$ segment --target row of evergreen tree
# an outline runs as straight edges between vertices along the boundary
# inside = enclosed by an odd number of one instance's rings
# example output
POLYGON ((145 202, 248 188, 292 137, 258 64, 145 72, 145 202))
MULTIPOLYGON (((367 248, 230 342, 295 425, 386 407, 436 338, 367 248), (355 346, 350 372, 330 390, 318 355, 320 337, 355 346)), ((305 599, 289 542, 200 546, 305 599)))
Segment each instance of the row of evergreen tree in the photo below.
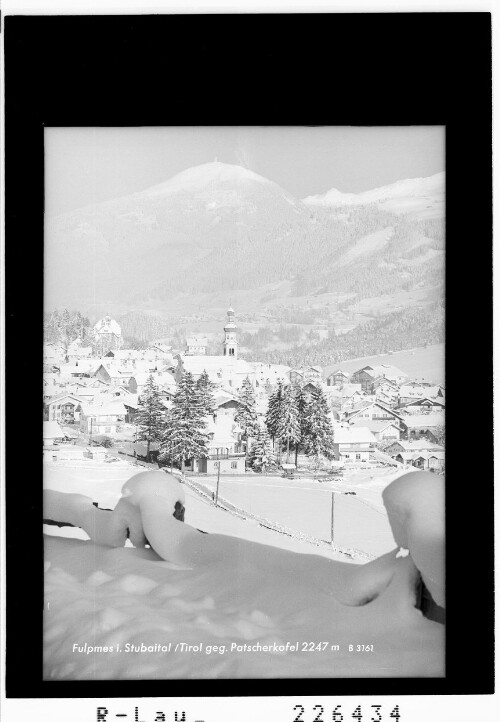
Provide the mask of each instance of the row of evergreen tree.
MULTIPOLYGON (((264 425, 259 420, 254 390, 248 376, 244 381, 239 395, 235 421, 242 431, 242 439, 246 444, 248 465, 257 471, 265 472, 282 462, 284 452, 289 463, 291 450, 295 451, 295 464, 300 449, 318 466, 323 458, 333 459, 333 431, 326 398, 320 387, 308 393, 300 385, 279 383, 270 397, 264 425)), ((146 443, 148 460, 152 443, 159 444, 159 462, 183 469, 187 460, 208 457, 208 438, 206 418, 214 413, 214 386, 205 371, 195 382, 193 375, 188 372, 183 374, 169 409, 165 405, 161 390, 150 376, 140 398, 136 420, 138 428, 138 438, 146 443)))

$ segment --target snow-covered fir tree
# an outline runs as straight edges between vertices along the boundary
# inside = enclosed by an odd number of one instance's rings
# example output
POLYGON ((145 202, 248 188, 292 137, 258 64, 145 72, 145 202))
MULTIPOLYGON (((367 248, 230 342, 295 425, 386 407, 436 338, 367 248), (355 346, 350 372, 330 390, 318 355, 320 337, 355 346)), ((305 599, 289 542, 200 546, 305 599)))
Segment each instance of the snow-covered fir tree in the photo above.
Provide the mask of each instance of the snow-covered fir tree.
POLYGON ((165 427, 160 446, 161 453, 160 460, 166 462, 172 461, 180 465, 182 471, 186 461, 206 457, 208 453, 205 417, 206 413, 205 403, 191 373, 187 372, 182 377, 172 401, 172 407, 167 416, 165 427))
POLYGON ((243 437, 246 442, 248 452, 251 439, 255 437, 259 428, 256 407, 255 393, 250 380, 248 376, 244 379, 238 400, 238 409, 235 415, 235 421, 241 429, 243 437))
POLYGON ((284 388, 281 380, 278 382, 276 390, 269 396, 268 407, 265 421, 268 432, 274 445, 278 439, 278 450, 282 446, 279 440, 280 420, 283 413, 283 408, 286 402, 284 388))
POLYGON ((332 424, 330 419, 328 403, 322 388, 316 388, 311 392, 311 396, 307 411, 305 426, 306 434, 302 441, 304 446, 305 453, 312 458, 319 464, 321 457, 325 457, 329 459, 333 458, 334 452, 334 434, 332 424))
POLYGON ((286 385, 283 389, 283 400, 280 406, 280 410, 276 432, 276 436, 280 441, 280 449, 282 444, 286 444, 287 458, 287 463, 289 462, 290 454, 290 444, 296 444, 300 441, 301 433, 299 421, 296 395, 294 386, 286 385))
POLYGON ((272 442, 266 428, 259 426, 256 430, 249 456, 249 465, 255 470, 264 473, 275 465, 276 461, 272 442))
POLYGON ((198 379, 196 384, 200 397, 200 402, 205 411, 206 416, 214 413, 215 406, 214 395, 213 393, 216 387, 216 386, 210 379, 205 369, 198 379))
POLYGON ((136 414, 135 422, 138 427, 137 440, 146 441, 147 447, 147 459, 150 460, 150 447, 152 442, 160 442, 163 433, 166 415, 166 409, 162 399, 162 394, 160 389, 155 383, 152 374, 147 379, 144 389, 139 398, 137 416, 136 414))
POLYGON ((300 437, 295 444, 295 463, 297 466, 299 449, 304 443, 307 436, 308 428, 308 412, 310 400, 310 393, 305 391, 303 387, 299 384, 294 384, 294 389, 295 401, 297 412, 297 416, 300 432, 300 437))

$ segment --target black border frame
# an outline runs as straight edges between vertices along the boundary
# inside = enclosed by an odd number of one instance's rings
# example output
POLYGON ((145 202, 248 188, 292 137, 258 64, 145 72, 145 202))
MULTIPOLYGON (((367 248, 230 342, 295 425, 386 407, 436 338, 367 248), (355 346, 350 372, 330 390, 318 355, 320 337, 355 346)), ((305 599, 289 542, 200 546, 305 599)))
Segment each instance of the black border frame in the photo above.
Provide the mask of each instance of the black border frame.
POLYGON ((493 692, 493 419, 492 388, 491 13, 439 13, 74 16, 9 16, 5 17, 6 339, 6 525, 7 587, 6 694, 12 698, 59 697, 223 696, 237 684, 238 695, 488 694, 493 692), (446 378, 449 389, 466 390, 471 375, 482 394, 477 415, 469 394, 450 392, 447 399, 447 673, 445 679, 326 679, 216 680, 55 682, 42 680, 43 558, 41 520, 42 477, 30 478, 39 458, 24 452, 28 427, 28 449, 37 449, 40 427, 29 423, 19 396, 28 379, 38 379, 37 365, 42 346, 44 126, 141 125, 344 125, 446 125, 447 134, 447 309, 446 378), (474 466, 462 459, 464 415, 481 430, 470 445, 474 466), (467 550, 472 548, 474 558, 468 563, 467 550))

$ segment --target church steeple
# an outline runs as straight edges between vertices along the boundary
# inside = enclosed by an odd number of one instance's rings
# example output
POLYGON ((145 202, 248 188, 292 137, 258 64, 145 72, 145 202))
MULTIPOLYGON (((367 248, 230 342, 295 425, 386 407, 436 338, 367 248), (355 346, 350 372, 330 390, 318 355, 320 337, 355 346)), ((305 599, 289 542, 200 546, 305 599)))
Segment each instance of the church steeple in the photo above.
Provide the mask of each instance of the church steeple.
POLYGON ((225 337, 223 343, 223 355, 232 358, 237 359, 237 353, 238 343, 236 337, 237 326, 234 320, 234 310, 230 307, 227 312, 227 320, 224 327, 225 337))

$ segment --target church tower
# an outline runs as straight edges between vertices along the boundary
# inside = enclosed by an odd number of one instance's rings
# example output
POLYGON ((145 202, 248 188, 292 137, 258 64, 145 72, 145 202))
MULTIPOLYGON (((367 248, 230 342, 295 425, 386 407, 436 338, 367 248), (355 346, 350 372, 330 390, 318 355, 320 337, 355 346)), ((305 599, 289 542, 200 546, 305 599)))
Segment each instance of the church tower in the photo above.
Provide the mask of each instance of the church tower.
POLYGON ((234 310, 230 307, 227 312, 227 320, 224 327, 225 337, 223 343, 223 355, 232 358, 237 359, 237 349, 238 345, 236 337, 236 331, 237 327, 234 320, 234 310))

